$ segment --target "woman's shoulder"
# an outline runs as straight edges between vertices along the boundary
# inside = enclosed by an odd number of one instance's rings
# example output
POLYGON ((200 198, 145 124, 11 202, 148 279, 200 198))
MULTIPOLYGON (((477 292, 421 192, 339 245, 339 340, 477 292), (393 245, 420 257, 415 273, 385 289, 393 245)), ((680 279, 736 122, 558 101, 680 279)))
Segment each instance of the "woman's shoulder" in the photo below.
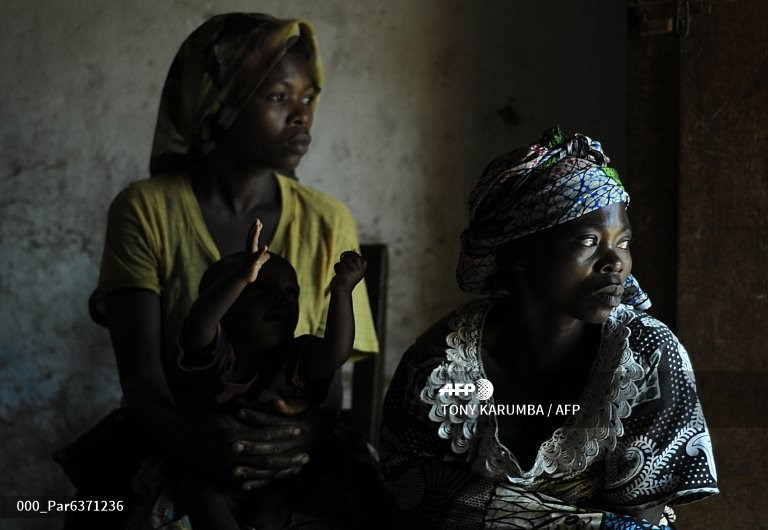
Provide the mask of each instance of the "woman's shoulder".
POLYGON ((175 173, 170 173, 154 177, 137 180, 128 183, 118 195, 114 202, 126 201, 133 202, 169 202, 171 203, 178 202, 180 198, 189 188, 188 180, 185 174, 175 173))
POLYGON ((109 218, 114 222, 137 222, 143 225, 161 225, 165 226, 169 223, 182 227, 189 224, 199 226, 199 221, 194 213, 195 198, 188 178, 185 173, 170 173, 130 182, 123 189, 112 201, 109 208, 109 218))
POLYGON ((310 210, 316 214, 326 217, 339 217, 352 219, 351 213, 346 204, 339 199, 327 193, 308 185, 282 175, 277 175, 283 189, 289 191, 296 202, 300 203, 303 208, 310 210))
POLYGON ((415 340, 414 347, 419 351, 428 356, 445 356, 447 349, 457 347, 458 342, 465 343, 469 346, 473 339, 481 329, 488 310, 493 303, 494 298, 477 298, 461 304, 434 322, 415 340))
POLYGON ((613 314, 607 326, 621 335, 625 336, 632 351, 647 355, 657 352, 660 348, 673 347, 677 349, 680 345, 679 339, 666 324, 644 311, 622 304, 613 314))
POLYGON ((636 331, 645 330, 651 331, 656 330, 659 335, 664 336, 668 335, 674 337, 673 333, 667 325, 647 312, 628 305, 620 305, 612 316, 620 326, 625 326, 627 329, 636 331))

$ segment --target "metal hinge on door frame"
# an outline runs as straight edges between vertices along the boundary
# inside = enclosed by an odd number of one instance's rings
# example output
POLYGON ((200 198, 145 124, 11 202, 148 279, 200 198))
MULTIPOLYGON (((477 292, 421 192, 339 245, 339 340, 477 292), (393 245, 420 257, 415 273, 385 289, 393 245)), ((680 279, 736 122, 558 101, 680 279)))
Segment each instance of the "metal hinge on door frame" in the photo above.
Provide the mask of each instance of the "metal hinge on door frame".
POLYGON ((714 4, 731 3, 736 0, 629 0, 630 27, 640 35, 648 35, 674 33, 681 37, 686 37, 690 33, 691 17, 712 13, 714 4))

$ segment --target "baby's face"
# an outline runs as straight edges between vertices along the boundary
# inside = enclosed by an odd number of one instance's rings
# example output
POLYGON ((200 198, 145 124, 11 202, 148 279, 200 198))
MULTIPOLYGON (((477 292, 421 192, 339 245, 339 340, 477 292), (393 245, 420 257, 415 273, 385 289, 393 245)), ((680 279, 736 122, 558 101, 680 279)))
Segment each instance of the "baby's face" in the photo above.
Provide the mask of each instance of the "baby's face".
POLYGON ((238 302, 244 313, 245 332, 248 342, 258 349, 271 348, 293 337, 299 315, 299 287, 295 271, 291 265, 281 257, 272 255, 259 272, 258 279, 244 290, 238 302))

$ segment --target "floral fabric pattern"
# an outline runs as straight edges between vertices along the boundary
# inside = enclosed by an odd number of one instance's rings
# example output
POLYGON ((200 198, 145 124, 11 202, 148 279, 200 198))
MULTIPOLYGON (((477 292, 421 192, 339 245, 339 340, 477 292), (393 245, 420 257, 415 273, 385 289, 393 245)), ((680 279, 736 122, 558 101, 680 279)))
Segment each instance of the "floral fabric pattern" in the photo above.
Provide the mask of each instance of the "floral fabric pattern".
MULTIPOLYGON (((649 315, 623 304, 616 308, 602 328, 600 346, 578 409, 541 445, 531 469, 523 469, 513 453, 500 442, 496 414, 483 414, 480 407, 459 406, 480 403, 475 396, 439 392, 447 383, 473 383, 485 377, 481 341, 485 316, 495 300, 491 298, 468 302, 424 334, 406 354, 397 371, 387 394, 382 442, 383 462, 396 492, 416 464, 425 480, 444 465, 489 482, 483 507, 472 507, 479 493, 469 493, 469 478, 456 471, 450 480, 442 476, 437 492, 425 492, 423 497, 436 496, 445 502, 437 517, 453 517, 453 511, 477 513, 477 528, 646 528, 639 524, 630 527, 623 515, 586 510, 584 506, 612 506, 617 510, 686 503, 719 492, 710 439, 699 400, 688 353, 667 327, 649 315)), ((493 397, 484 403, 494 406, 493 397)))

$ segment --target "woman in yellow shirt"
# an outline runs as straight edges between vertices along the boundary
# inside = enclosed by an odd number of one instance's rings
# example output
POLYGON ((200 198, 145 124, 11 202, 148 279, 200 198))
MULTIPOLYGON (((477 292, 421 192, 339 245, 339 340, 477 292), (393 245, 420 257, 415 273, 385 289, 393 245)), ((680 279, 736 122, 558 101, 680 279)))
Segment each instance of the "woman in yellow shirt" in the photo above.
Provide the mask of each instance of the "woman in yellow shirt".
MULTIPOLYGON (((175 407, 166 377, 168 365, 176 362, 180 326, 194 298, 202 272, 215 261, 242 248, 254 218, 263 220, 262 241, 296 267, 302 292, 301 318, 296 333, 323 334, 328 297, 327 287, 341 251, 358 248, 356 227, 350 212, 340 201, 297 182, 292 174, 310 145, 314 110, 322 83, 322 67, 312 26, 301 20, 279 20, 265 15, 238 13, 214 16, 188 36, 174 59, 163 90, 152 152, 151 171, 154 178, 132 183, 111 204, 99 285, 91 299, 91 314, 110 328, 126 407, 136 424, 161 447, 213 476, 239 483, 246 490, 298 472, 308 459, 323 421, 317 410, 286 418, 278 413, 286 404, 278 402, 274 416, 243 410, 238 419, 222 415, 184 416, 175 407)), ((365 287, 362 283, 355 289, 356 351, 372 353, 378 349, 365 287)))

